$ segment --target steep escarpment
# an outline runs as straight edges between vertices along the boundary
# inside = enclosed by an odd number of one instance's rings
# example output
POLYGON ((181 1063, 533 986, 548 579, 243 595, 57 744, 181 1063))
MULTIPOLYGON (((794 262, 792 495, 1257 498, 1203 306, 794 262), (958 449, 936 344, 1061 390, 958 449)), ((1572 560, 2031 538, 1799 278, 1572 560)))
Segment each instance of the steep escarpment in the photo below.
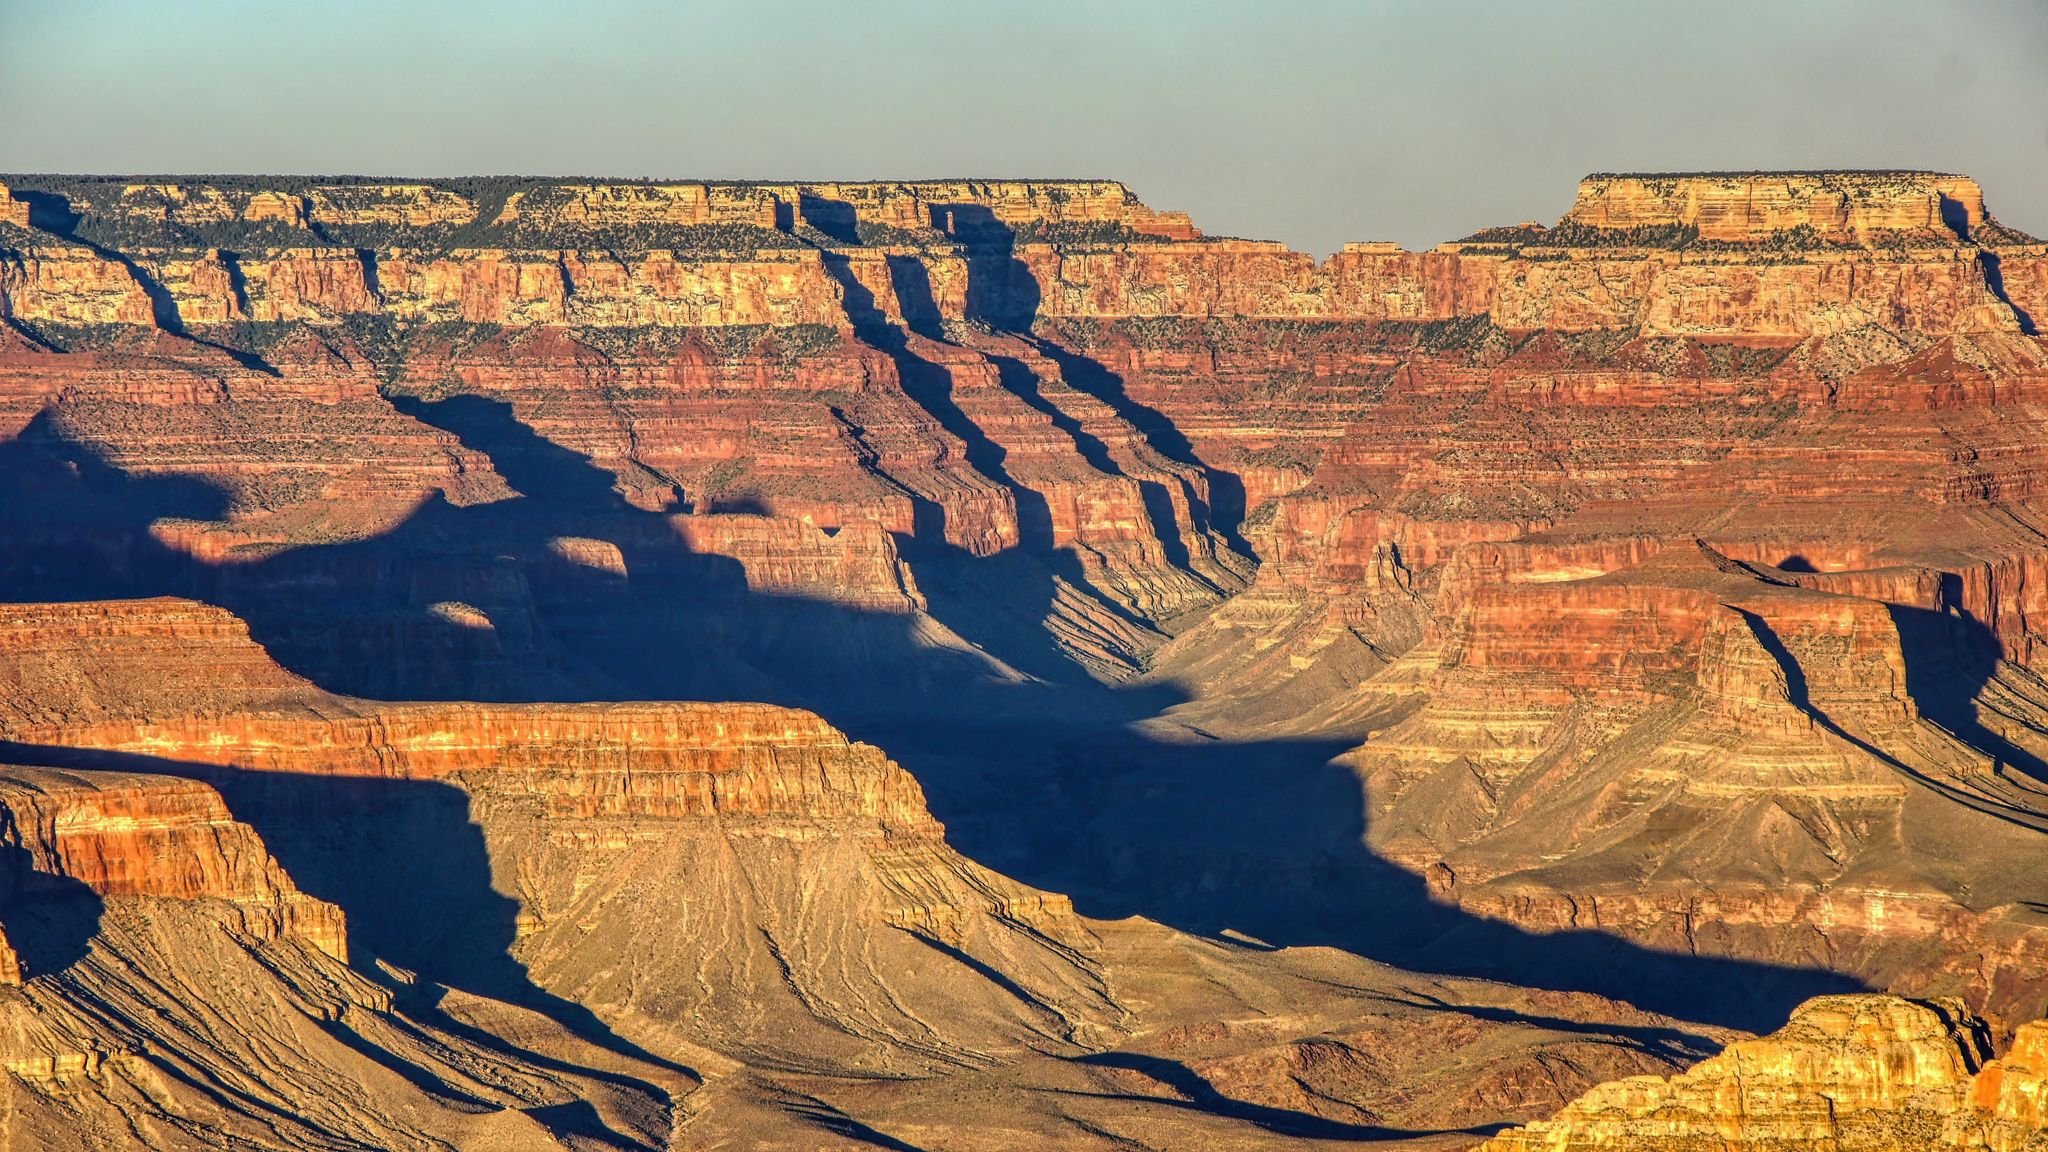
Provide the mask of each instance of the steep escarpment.
POLYGON ((1503 328, 1604 329, 1646 320, 1653 331, 1806 336, 1887 301, 1920 327, 2015 326, 1977 257, 2039 259, 2039 244, 1996 223, 1968 177, 1916 172, 1589 177, 1560 225, 1486 230, 1426 254, 1356 243, 1323 266, 1273 243, 1204 239, 1178 214, 1153 212, 1117 183, 984 181, 797 185, 593 184, 550 180, 348 183, 13 177, 9 238, 19 244, 9 283, 10 316, 29 323, 181 323, 331 323, 369 313, 404 322, 616 327, 845 326, 864 295, 897 320, 1055 318, 1198 317, 1341 321, 1432 321, 1486 313, 1503 328))
MULTIPOLYGON (((1065 1044, 1113 1032, 1123 1014, 1101 983, 1089 934, 1066 901, 976 867, 948 849, 915 780, 873 747, 854 743, 813 715, 765 705, 363 705, 324 695, 278 671, 237 698, 230 682, 195 711, 123 686, 121 646, 83 643, 63 626, 81 615, 104 629, 100 612, 60 604, 19 608, 4 660, 12 667, 109 686, 58 721, 26 715, 6 725, 6 738, 50 762, 85 765, 74 773, 22 771, 8 800, 31 871, 109 895, 216 896, 265 909, 320 946, 344 955, 339 913, 299 894, 263 848, 267 842, 315 891, 356 912, 348 931, 377 957, 458 985, 515 1000, 523 982, 596 1011, 627 1037, 675 1035, 668 1048, 708 1044, 773 1066, 887 1069, 984 1062, 992 1048, 1065 1044), (112 771, 119 764, 188 778, 112 771), (223 792, 247 825, 227 817, 223 792)), ((174 600, 129 604, 130 645, 196 617, 215 645, 264 661, 233 618, 174 600)), ((160 650, 158 672, 186 663, 188 649, 160 650)))
MULTIPOLYGON (((1988 757, 1916 705, 1914 661, 1939 655, 1908 649, 1892 609, 1876 600, 1803 588, 1773 568, 1749 569, 1692 540, 1602 577, 1490 585, 1473 592, 1436 657, 1428 702, 1350 755, 1375 800, 1371 839, 1389 857, 1430 875, 1440 897, 1482 914, 1559 927, 1595 925, 1672 948, 1822 964, 1884 987, 1962 993, 2014 1012, 2038 999, 2041 932, 2022 865, 2040 836, 2039 796, 2029 778, 1988 757)), ((2038 697, 2019 672, 2008 673, 2010 715, 2040 719, 2038 697)))
POLYGON ((355 926, 380 954, 451 980, 495 980, 493 952, 508 950, 540 989, 595 1010, 622 1034, 655 1049, 665 1032, 770 1066, 889 1069, 974 1062, 1019 1043, 1062 1044, 1115 1027, 1121 1015, 1093 970, 1089 937, 1065 901, 977 868, 946 849, 913 780, 875 749, 853 744, 812 716, 763 706, 605 706, 586 709, 460 706, 383 709, 362 716, 263 717, 23 733, 30 738, 237 769, 229 790, 272 840, 350 905, 380 908, 355 926), (308 790, 355 811, 373 848, 333 842, 322 817, 306 810, 308 790), (446 879, 435 885, 406 882, 423 853, 446 879), (456 819, 466 810, 482 843, 456 819))
POLYGON ((596 1069, 544 1068, 554 1054, 589 1054, 575 1036, 511 1005, 477 1001, 471 1028, 413 1004, 348 968, 345 920, 339 907, 301 892, 252 826, 231 817, 218 790, 197 779, 128 771, 9 766, 0 770, 0 843, 8 859, 0 919, 8 938, 0 1003, 0 1051, 8 1077, 9 1138, 26 1147, 220 1147, 224 1142, 307 1149, 366 1145, 396 1148, 571 1147, 579 1130, 645 1148, 663 1139, 670 1096, 694 1088, 693 1077, 600 1052, 596 1069), (563 1125, 550 1112, 578 1099, 591 1102, 590 1119, 563 1125), (506 1045, 523 1031, 525 1051, 506 1045))
POLYGON ((363 390, 403 407, 477 393, 611 473, 615 500, 637 508, 753 509, 822 525, 877 523, 930 547, 983 555, 1018 547, 1050 561, 1093 613, 1164 619, 1207 605, 1242 581, 1246 565, 1210 529, 1206 475, 1191 460, 1162 453, 1112 405, 1070 384, 1032 342, 986 338, 985 321, 1012 313, 1005 251, 1019 235, 1168 242, 1193 232, 1145 208, 1118 185, 986 183, 762 187, 538 186, 509 191, 484 225, 472 205, 480 190, 380 184, 306 191, 42 181, 7 280, 10 400, 23 419, 54 399, 51 427, 133 473, 206 476, 256 535, 291 543, 379 532, 434 490, 463 505, 504 494, 487 467, 432 433, 406 444, 387 405, 351 408, 363 390), (332 460, 291 429, 347 422, 390 448, 380 458, 332 460), (769 225, 674 222, 732 196, 770 204, 769 225), (246 444, 235 470, 192 466, 178 446, 197 440, 246 444), (310 249, 264 247, 301 217, 310 249), (100 354, 111 380, 76 391, 100 354), (297 194, 305 210, 279 217, 275 206, 297 194), (239 247, 183 248, 199 236, 239 247))
POLYGON ((347 959, 343 919, 337 908, 299 892, 250 827, 232 818, 217 792, 203 783, 130 773, 79 774, 27 768, 7 768, 0 784, 7 816, 6 849, 11 856, 10 901, 34 900, 40 893, 87 890, 101 897, 145 896, 187 901, 225 901, 243 913, 239 930, 255 939, 291 935, 339 960, 347 959))

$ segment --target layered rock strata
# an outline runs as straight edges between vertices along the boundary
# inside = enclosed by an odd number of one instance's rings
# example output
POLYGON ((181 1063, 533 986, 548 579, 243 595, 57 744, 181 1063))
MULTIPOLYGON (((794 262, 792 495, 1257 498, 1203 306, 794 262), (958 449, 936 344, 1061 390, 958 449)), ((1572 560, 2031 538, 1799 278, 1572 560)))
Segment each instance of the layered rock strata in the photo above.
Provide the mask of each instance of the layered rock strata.
POLYGON ((340 909, 302 893, 270 855, 252 827, 232 819, 218 793, 201 782, 129 773, 69 773, 55 770, 11 767, 0 770, 0 805, 7 813, 0 849, 10 856, 8 904, 85 889, 99 897, 155 897, 185 901, 223 901, 236 907, 240 932, 258 939, 290 934, 337 960, 346 960, 345 929, 340 909))
POLYGON ((18 1115, 56 1149, 94 1132, 103 1146, 194 1146, 229 1138, 291 1149, 343 1137, 386 1147, 544 1147, 602 1130, 627 1147, 740 1138, 762 1147, 832 1147, 855 1115, 921 1139, 943 1137, 931 1086, 965 1082, 1003 1102, 987 1118, 992 1139, 1110 1148, 1134 1115, 1215 1147, 1257 1147, 1273 1134, 1247 1118, 1303 1111, 1301 1136, 1447 1123, 1463 1112, 1520 1120, 1609 1075, 1664 1070, 1714 1039, 1587 997, 1550 997, 1537 1021, 1502 1011, 1497 987, 1421 980, 1330 952, 1282 954, 1190 939, 1143 921, 1090 925, 1065 900, 973 866, 947 847, 916 782, 874 748, 850 741, 813 715, 764 705, 380 705, 328 696, 267 661, 236 620, 216 608, 162 600, 12 606, 0 658, 14 704, 0 726, 12 752, 51 766, 8 770, 0 795, 25 833, 26 879, 0 916, 36 943, 6 1015, 18 1115), (1389 1037, 1444 1027, 1449 1020, 1474 1043, 1456 1058, 1470 1092, 1412 1094, 1438 1063, 1394 1055, 1389 1037), (278 858, 308 887, 352 911, 345 943, 363 976, 334 965, 340 920, 298 917, 283 934, 257 930, 247 911, 287 902, 335 912, 298 892, 278 858), (188 1099, 181 1076, 242 1083, 265 1045, 290 1046, 283 1069, 227 1106, 188 1099), (320 1102, 264 1136, 244 1135, 297 1092, 320 1102), (407 1078, 455 1102, 456 1119, 404 1102, 407 1078), (53 950, 59 900, 95 915, 53 950), (141 1008, 168 983, 185 990, 171 1018, 141 1008), (565 1090, 595 1103, 593 1119, 550 1112, 565 1090), (187 1009, 231 1020, 247 1044, 186 1018, 187 1009), (1044 1108, 1045 1092, 1074 1093, 1087 1119, 1044 1108), (60 711, 25 703, 85 684, 60 711), (1300 1066, 1313 1095, 1291 1090, 1283 1069, 1300 1066), (1084 1098, 1106 1089, 1131 1103, 1093 1107, 1084 1098), (1192 1080, 1162 1072, 1185 1058, 1192 1080))
MULTIPOLYGON (((1281 944, 1425 935, 1385 954, 1466 973, 1475 932, 1506 977, 1585 988, 1549 936, 1633 940, 1623 971, 1759 963, 2034 1017, 2048 983, 2038 881, 2048 700, 2035 670, 2043 632, 2042 399, 2048 248, 1999 224, 1966 177, 1894 172, 1591 176, 1557 225, 1490 229, 1423 254, 1358 244, 1322 262, 1261 242, 1211 239, 1108 182, 790 184, 9 178, 0 211, 1 478, 24 495, 0 512, 0 599, 62 602, 0 613, 0 701, 8 738, 77 758, 39 773, 123 772, 177 820, 107 849, 140 862, 260 836, 305 893, 349 908, 348 949, 500 1001, 531 994, 569 999, 649 1048, 721 1068, 995 1077, 1039 1054, 1086 1052, 1148 1025, 1095 926, 950 850, 904 771, 833 727, 896 737, 962 842, 1035 882, 1209 932, 1255 924, 1281 944), (431 891, 344 862, 403 858, 411 843, 440 844, 431 891), (333 810, 363 813, 373 852, 322 831, 333 810), (586 703, 666 699, 765 700, 819 710, 586 703)), ((1365 1085, 1370 1041, 1331 1017, 1335 1040, 1188 1051, 1267 1108, 1324 1108, 1280 1083, 1365 1085)), ((782 1081, 725 1097, 781 1115, 931 1115, 782 1081)), ((160 869, 265 917, 290 886, 243 862, 160 869)), ((1061 1089, 1215 1099, 1156 1063, 1061 1089)), ((1328 1104, 1347 1136, 1409 1111, 1328 1104)), ((115 884, 88 848, 42 859, 115 884)), ((320 949, 285 931, 260 946, 320 949)))
POLYGON ((1993 1059, 1987 1026, 1952 1003, 1921 1003, 1881 997, 1829 997, 1804 1004, 1784 1029, 1762 1039, 1740 1042, 1675 1078, 1638 1077, 1601 1085, 1549 1120, 1505 1133, 1479 1146, 1487 1152, 1573 1152, 1580 1149, 1798 1149, 1919 1150, 1977 1148, 2004 1151, 2048 1147, 2041 1106, 2048 1022, 2023 1024, 2002 1059, 1993 1059))
POLYGON ((1200 238, 1180 216, 1151 212, 1119 184, 1077 182, 771 186, 529 184, 516 190, 392 183, 271 189, 192 182, 153 184, 14 176, 17 197, 33 182, 43 215, 10 208, 20 245, 5 286, 11 317, 34 324, 151 324, 155 306, 192 327, 238 321, 331 324, 361 313, 419 322, 629 326, 848 325, 847 297, 870 295, 894 318, 970 319, 1028 302, 1045 318, 1212 317, 1339 321, 1434 321, 1485 314, 1502 328, 1571 331, 1643 326, 1651 333, 1802 337, 1900 318, 1931 331, 2015 330, 2019 322, 1980 269, 1979 254, 2035 262, 2043 249, 1989 217, 1977 184, 1960 175, 1894 173, 1590 177, 1558 228, 1495 229, 1424 254, 1380 244, 1353 244, 1322 266, 1277 244, 1200 238), (601 257, 583 246, 641 230, 649 244, 631 257, 601 257), (844 281, 834 278, 835 247, 861 248, 844 281), (109 247, 140 249, 132 266, 76 237, 109 247), (407 250, 406 236, 453 249, 444 255, 407 250), (300 210, 279 216, 270 206, 297 198, 300 210), (738 211, 713 207, 720 191, 738 211))
MULTIPOLYGON (((915 780, 873 747, 852 742, 814 715, 761 704, 363 705, 324 695, 283 672, 218 682, 206 707, 170 709, 125 667, 123 647, 65 631, 70 620, 107 618, 96 606, 18 606, 4 658, 13 679, 72 679, 106 686, 59 721, 17 713, 4 734, 48 760, 89 766, 76 772, 20 770, 8 795, 33 876, 61 878, 104 896, 218 897, 268 908, 299 935, 341 955, 340 915, 296 892, 249 826, 227 818, 216 787, 330 899, 374 910, 351 927, 383 959, 505 996, 507 950, 545 990, 595 1008, 628 1036, 671 1033, 687 1018, 689 1041, 819 1070, 978 1063, 1003 1046, 1081 1042, 1114 1032, 1122 1013, 1101 987, 1088 934, 1064 898, 1032 890, 975 866, 948 849, 915 780), (122 763, 190 778, 107 771, 122 763), (334 821, 346 811, 353 835, 338 841, 334 821), (905 983, 895 973, 921 969, 927 979, 905 983), (428 860, 436 882, 416 878, 428 860)), ((174 600, 126 605, 121 639, 138 646, 188 627, 216 649, 196 666, 267 663, 231 616, 174 600)), ((158 649, 158 670, 188 661, 195 648, 158 649)))

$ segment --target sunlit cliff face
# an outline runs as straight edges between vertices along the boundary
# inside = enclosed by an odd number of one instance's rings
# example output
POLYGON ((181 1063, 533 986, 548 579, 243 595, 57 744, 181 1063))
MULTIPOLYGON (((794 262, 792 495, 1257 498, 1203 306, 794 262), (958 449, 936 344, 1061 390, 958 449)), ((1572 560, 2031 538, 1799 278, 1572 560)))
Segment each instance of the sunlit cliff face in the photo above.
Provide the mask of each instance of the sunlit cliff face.
POLYGON ((1212 237, 1105 180, 788 184, 7 177, 0 214, 0 771, 0 1042, 15 1133, 36 1147, 1269 1147, 1360 1139, 1449 1148, 1495 1135, 1503 1149, 1736 1145, 2031 1148, 2040 1130, 2036 1031, 2004 1032, 2048 1008, 2040 853, 2048 832, 2047 550, 2039 504, 2048 472, 2048 246, 1999 225, 1968 178, 1921 172, 1593 175, 1559 223, 1490 229, 1424 253, 1362 242, 1320 262, 1276 244, 1212 237))

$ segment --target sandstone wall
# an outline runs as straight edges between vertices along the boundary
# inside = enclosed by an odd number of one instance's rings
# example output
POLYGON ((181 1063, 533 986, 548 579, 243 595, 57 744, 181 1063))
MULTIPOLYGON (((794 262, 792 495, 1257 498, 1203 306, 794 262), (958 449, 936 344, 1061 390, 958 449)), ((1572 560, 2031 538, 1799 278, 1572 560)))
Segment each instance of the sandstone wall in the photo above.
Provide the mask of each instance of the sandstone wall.
POLYGON ((68 885, 79 885, 101 898, 157 897, 175 900, 221 900, 236 905, 242 929, 259 937, 289 934, 338 959, 347 959, 346 933, 340 908, 300 893, 251 827, 233 819, 216 791, 202 782, 134 773, 76 773, 47 769, 0 767, 0 807, 6 813, 0 846, 11 858, 7 863, 8 903, 65 895, 68 885))
POLYGON ((2044 1021, 2023 1025, 2004 1059, 1992 1060, 1986 1025, 1953 1004, 1848 996, 1819 998, 1802 1006, 1785 1028, 1763 1039, 1740 1042, 1675 1078, 1636 1077, 1599 1086, 1552 1119, 1506 1132, 1479 1146, 1487 1152, 1559 1152, 1622 1147, 1650 1152, 1711 1146, 1730 1150, 1858 1148, 1879 1152, 1970 1147, 2009 1152, 2040 1147, 2044 1021))
POLYGON ((1812 229, 1822 240, 1860 244, 1890 233, 1941 240, 1983 224, 1987 219, 1981 187, 1966 176, 1918 172, 1842 172, 1808 174, 1600 175, 1583 180, 1567 221, 1598 229, 1621 230, 1677 226, 1697 228, 1703 238, 1739 242, 1754 241, 1802 227, 1812 229))
POLYGON ((1200 239, 1180 216, 1152 212, 1116 183, 1002 182, 783 185, 555 185, 512 193, 487 228, 456 245, 427 239, 476 219, 476 204, 457 191, 425 185, 368 185, 294 194, 188 185, 89 185, 72 208, 100 226, 276 224, 295 230, 372 225, 421 231, 421 248, 387 239, 363 248, 268 242, 195 251, 146 244, 117 259, 40 233, 0 267, 0 308, 29 323, 148 325, 171 311, 183 325, 338 321, 372 315, 406 323, 559 324, 605 327, 795 325, 843 326, 871 306, 885 314, 970 319, 989 308, 1027 318, 1242 317, 1379 323, 1488 315, 1503 329, 1619 330, 1730 338, 1807 338, 1881 325, 1931 332, 2019 330, 2014 304, 2034 301, 2040 248, 1994 237, 2009 285, 1992 285, 1971 231, 1988 222, 1981 194, 1966 177, 1902 174, 1588 179, 1556 234, 1535 228, 1412 254, 1375 244, 1352 245, 1323 265, 1272 243, 1200 239), (733 225, 743 229, 705 249, 662 245, 660 227, 733 225), (896 230, 880 249, 830 246, 855 239, 825 217, 896 230), (788 233, 815 217, 826 225, 824 253, 788 233), (1671 228, 1690 229, 1708 248, 1644 237, 1671 228), (617 242, 648 229, 654 246, 636 251, 617 242), (1084 229, 1047 243, 1037 229, 1084 229))

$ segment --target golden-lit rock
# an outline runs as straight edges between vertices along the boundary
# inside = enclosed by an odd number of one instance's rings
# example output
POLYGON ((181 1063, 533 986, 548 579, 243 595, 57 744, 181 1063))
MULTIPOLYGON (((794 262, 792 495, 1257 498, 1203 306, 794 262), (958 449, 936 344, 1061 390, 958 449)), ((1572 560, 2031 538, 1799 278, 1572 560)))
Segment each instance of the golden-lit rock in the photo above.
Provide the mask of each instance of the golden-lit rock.
POLYGON ((1604 231, 1670 228, 1695 228, 1702 239, 1750 244, 1802 229, 1821 242, 1863 245, 1896 239, 1949 241, 1986 221, 1983 193, 1974 180, 1955 174, 1902 171, 1866 172, 1597 175, 1584 180, 1565 221, 1604 231))
POLYGON ((341 909, 300 892, 249 826, 234 820, 216 790, 198 781, 136 773, 79 772, 0 766, 0 805, 8 813, 0 845, 11 854, 8 901, 34 900, 58 881, 80 885, 100 897, 159 897, 177 900, 222 900, 235 906, 242 930, 261 937, 288 933, 343 961, 348 948, 341 909))
MULTIPOLYGON (((2040 914, 2048 558, 2037 506, 2048 493, 2048 249, 1998 224, 1962 177, 1822 173, 1590 178, 1558 224, 1491 229, 1425 253, 1359 243, 1323 261, 1257 240, 1210 239, 1109 181, 798 183, 9 178, 77 215, 13 210, 0 233, 0 470, 9 483, 0 577, 24 602, 0 610, 0 735, 27 747, 19 810, 52 829, 23 875, 106 906, 69 950, 23 928, 56 905, 9 904, 0 971, 22 990, 0 1036, 24 1083, 109 1093, 99 1120, 163 1111, 118 1095, 184 1018, 125 1031, 94 1020, 94 1003, 146 1004, 148 984, 233 983, 232 1018, 297 1053, 293 1083, 400 1061, 457 1083, 382 1030, 345 1056, 263 1008, 362 1022, 404 1006, 340 975, 304 937, 241 927, 299 889, 346 907, 357 966, 487 1017, 551 997, 712 1079, 679 1114, 682 1144, 849 1131, 850 1115, 908 1144, 951 1147, 959 1099, 988 1100, 989 1146, 1250 1146, 1517 1122, 1616 1075, 1670 1071, 1691 1034, 1603 1032, 1614 1006, 1502 984, 1473 1015, 1411 1001, 1418 978, 1304 943, 1368 906, 1443 965, 1691 1004, 1634 974, 1757 965, 1758 987, 1837 979, 2027 1019, 2048 994, 2048 923, 2040 914), (1279 951, 1179 937, 1143 916, 1218 931, 1271 915, 1279 951), (1000 858, 1126 915, 1110 924, 982 865, 1000 858), (1316 811, 1262 768, 1299 754, 1316 811), (1604 975, 1555 958, 1595 944, 1631 961, 1604 975)), ((1940 1046, 1905 1009, 1870 1009, 1875 1058, 1803 1015, 1816 1040, 1776 1055, 1786 1140, 1815 1132, 1809 1080, 1873 1117, 1941 1090, 1940 1046)), ((1965 1110, 2038 1129, 2038 1042, 2026 1033, 1965 1110)), ((475 1115, 528 1123, 498 1087, 473 1086, 475 1115)), ((373 1106, 347 1141, 403 1148, 373 1106)), ((1697 1009, 1718 1019, 1751 990, 1724 979, 1697 1009)), ((41 1094, 21 1114, 54 1133, 71 1117, 41 1094)), ((194 1042, 194 1068, 245 1067, 194 1042)), ((494 1146, 434 1122, 440 1146, 494 1146)))
POLYGON ((1577 1152, 1588 1149, 1626 1148, 1643 1152, 1713 1148, 1731 1151, 1829 1149, 1887 1152, 1972 1148, 2009 1152, 2048 1146, 2040 1109, 2040 1021, 2022 1027, 2005 1059, 1992 1061, 1987 1026, 1953 1002, 1922 1003, 1878 996, 1821 997, 1802 1006, 1783 1029, 1765 1038, 1739 1042, 1675 1078, 1637 1077, 1598 1086, 1549 1120, 1508 1131, 1480 1146, 1487 1152, 1577 1152))
MULTIPOLYGON (((1021 297, 1044 318, 1239 317, 1334 321, 1435 321, 1486 313, 1502 328, 1574 331, 1629 327, 1676 335, 1806 338, 1896 323, 1922 332, 2014 331, 2035 287, 2039 245, 2010 244, 1968 178, 1914 173, 1798 173, 1699 177, 1591 176, 1558 229, 1502 229, 1429 253, 1407 253, 1383 244, 1353 244, 1323 265, 1274 243, 1201 239, 1182 214, 1153 212, 1115 182, 958 182, 755 185, 542 183, 510 192, 487 222, 464 192, 425 184, 314 185, 299 194, 192 183, 74 190, 74 210, 110 227, 181 229, 190 234, 261 225, 305 234, 302 244, 238 244, 232 277, 181 273, 182 252, 137 253, 187 324, 243 319, 327 324, 366 313, 408 322, 641 326, 844 325, 841 284, 791 228, 859 252, 853 228, 885 229, 897 268, 919 267, 907 291, 869 260, 850 265, 886 316, 920 312, 967 319, 970 275, 983 308, 1021 297), (464 242, 438 256, 401 244, 321 248, 309 230, 324 226, 463 235, 464 242), (738 229, 700 249, 665 245, 662 228, 738 229), (2008 263, 2015 290, 1988 283, 1978 233, 2008 263), (994 236, 1006 255, 990 262, 970 254, 994 236), (653 242, 638 249, 609 242, 639 230, 653 242)), ((0 284, 15 316, 61 323, 149 323, 151 314, 91 305, 94 281, 120 282, 129 269, 101 256, 110 269, 45 272, 0 284)), ((76 260, 35 245, 28 257, 76 260)))
POLYGON ((0 183, 0 222, 22 228, 30 227, 30 206, 28 202, 15 198, 4 183, 0 183))

